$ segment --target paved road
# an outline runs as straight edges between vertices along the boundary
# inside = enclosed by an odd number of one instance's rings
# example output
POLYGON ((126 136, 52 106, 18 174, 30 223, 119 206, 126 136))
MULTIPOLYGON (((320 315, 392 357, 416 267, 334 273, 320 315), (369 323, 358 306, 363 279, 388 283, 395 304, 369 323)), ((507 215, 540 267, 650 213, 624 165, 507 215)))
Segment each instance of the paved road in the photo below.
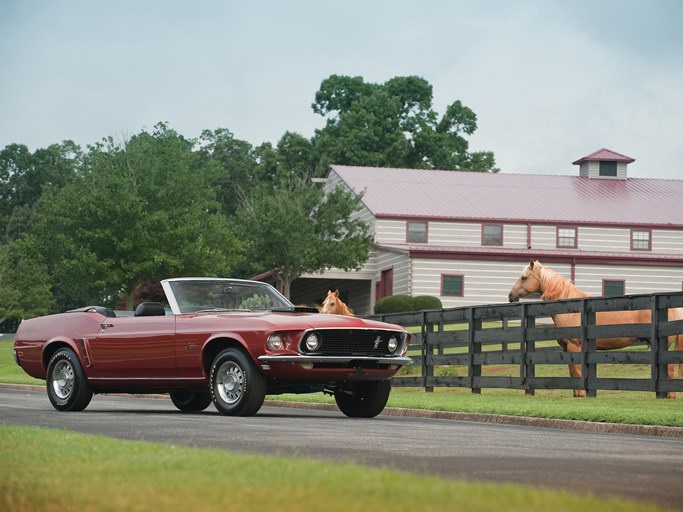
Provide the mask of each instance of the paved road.
POLYGON ((152 441, 251 453, 347 461, 457 479, 518 483, 553 488, 640 500, 683 509, 683 439, 571 431, 523 426, 503 425, 421 418, 382 416, 369 420, 350 419, 337 412, 264 406, 256 417, 232 418, 219 415, 212 406, 203 413, 181 415, 167 399, 96 395, 86 411, 79 413, 60 413, 53 410, 44 392, 1 389, 0 394, 0 423, 65 429, 77 432, 106 435, 114 438, 152 441))

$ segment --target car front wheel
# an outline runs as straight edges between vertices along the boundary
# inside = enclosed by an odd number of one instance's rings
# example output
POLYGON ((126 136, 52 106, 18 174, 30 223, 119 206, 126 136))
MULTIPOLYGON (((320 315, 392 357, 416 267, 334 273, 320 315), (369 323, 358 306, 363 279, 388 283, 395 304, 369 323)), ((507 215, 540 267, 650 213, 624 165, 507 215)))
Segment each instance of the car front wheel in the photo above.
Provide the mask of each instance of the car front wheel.
POLYGON ((74 351, 68 348, 61 348, 51 358, 48 364, 46 380, 46 385, 48 397, 54 408, 60 411, 83 411, 92 400, 93 392, 86 378, 79 361, 74 351))
POLYGON ((376 416, 382 412, 388 400, 391 389, 391 383, 388 379, 384 381, 376 381, 352 383, 347 386, 336 390, 334 394, 335 400, 341 412, 350 417, 367 418, 371 418, 376 416))
POLYGON ((211 367, 210 377, 212 398, 215 406, 220 413, 232 416, 250 416, 256 414, 264 402, 267 384, 265 376, 261 373, 248 355, 242 350, 235 348, 230 348, 221 352, 215 359, 211 367))
POLYGON ((177 409, 184 412, 196 412, 205 410, 210 405, 212 401, 211 393, 207 391, 208 392, 174 392, 169 394, 172 402, 177 409))

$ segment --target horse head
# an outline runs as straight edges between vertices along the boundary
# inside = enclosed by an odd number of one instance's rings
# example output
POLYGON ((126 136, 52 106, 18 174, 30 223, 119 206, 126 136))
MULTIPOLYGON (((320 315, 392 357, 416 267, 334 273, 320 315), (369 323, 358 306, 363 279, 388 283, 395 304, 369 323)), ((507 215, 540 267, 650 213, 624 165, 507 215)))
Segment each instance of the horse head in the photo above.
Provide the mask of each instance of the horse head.
POLYGON ((329 290, 325 299, 322 304, 321 313, 333 314, 337 314, 340 301, 339 300, 339 290, 334 291, 329 290))
POLYGON ((525 266, 520 276, 512 287, 509 293, 509 302, 518 302, 520 298, 525 297, 530 294, 541 290, 541 276, 543 267, 540 262, 531 260, 528 265, 525 266))

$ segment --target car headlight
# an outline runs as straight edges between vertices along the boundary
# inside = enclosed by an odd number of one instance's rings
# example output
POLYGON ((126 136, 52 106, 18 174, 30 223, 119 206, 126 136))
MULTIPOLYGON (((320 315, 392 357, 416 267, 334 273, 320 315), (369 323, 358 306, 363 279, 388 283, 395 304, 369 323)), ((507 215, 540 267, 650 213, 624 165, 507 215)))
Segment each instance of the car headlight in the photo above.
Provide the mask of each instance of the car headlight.
POLYGON ((399 341, 396 335, 392 335, 389 340, 388 343, 388 349, 391 354, 395 353, 399 346, 399 341))
POLYGON ((268 337, 267 342, 268 349, 275 351, 280 350, 284 348, 284 340, 282 335, 278 333, 273 333, 268 337))
POLYGON ((318 350, 320 346, 321 341, 319 336, 315 333, 310 333, 305 340, 305 345, 308 350, 312 352, 318 350))

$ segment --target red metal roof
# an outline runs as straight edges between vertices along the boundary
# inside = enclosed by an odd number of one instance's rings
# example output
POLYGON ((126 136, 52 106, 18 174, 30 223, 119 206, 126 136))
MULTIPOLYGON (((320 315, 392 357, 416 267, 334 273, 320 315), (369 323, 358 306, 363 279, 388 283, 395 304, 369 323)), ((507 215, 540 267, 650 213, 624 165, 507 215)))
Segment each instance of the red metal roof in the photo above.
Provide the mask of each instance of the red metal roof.
POLYGON ((362 167, 333 165, 331 169, 355 192, 364 192, 363 203, 377 217, 389 217, 462 220, 485 220, 507 222, 540 222, 572 224, 612 224, 683 228, 683 180, 630 178, 626 180, 594 179, 579 176, 514 174, 362 167))
POLYGON ((590 161, 613 161, 620 162, 631 163, 635 161, 635 159, 607 149, 606 148, 602 148, 572 163, 575 165, 590 161))

